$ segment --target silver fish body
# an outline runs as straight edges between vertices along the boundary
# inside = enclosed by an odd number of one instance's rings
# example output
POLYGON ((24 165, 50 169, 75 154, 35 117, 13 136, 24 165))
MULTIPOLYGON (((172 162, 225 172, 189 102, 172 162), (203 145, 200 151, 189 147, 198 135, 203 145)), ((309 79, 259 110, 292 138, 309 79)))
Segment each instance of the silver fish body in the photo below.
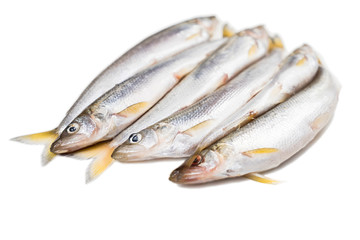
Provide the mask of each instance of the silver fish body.
POLYGON ((309 45, 303 45, 295 50, 286 58, 285 58, 281 64, 280 69, 263 89, 243 107, 234 113, 221 123, 221 127, 211 132, 208 136, 204 137, 200 147, 205 147, 228 134, 230 132, 252 120, 256 117, 259 116, 290 97, 307 85, 314 78, 319 66, 319 60, 314 50, 309 45))
POLYGON ((114 151, 113 156, 121 161, 128 161, 145 160, 157 158, 177 158, 190 156, 196 149, 201 140, 214 129, 233 112, 240 108, 258 92, 260 91, 278 69, 278 66, 282 59, 283 53, 283 49, 275 49, 269 55, 248 68, 241 73, 231 81, 204 98, 185 109, 177 112, 152 126, 132 136, 143 139, 136 144, 131 142, 131 138, 126 142, 114 151), (152 145, 146 145, 151 142, 155 143, 152 145))
POLYGON ((220 39, 218 40, 205 42, 192 47, 172 57, 166 59, 153 66, 138 73, 123 82, 118 84, 95 101, 70 123, 68 127, 62 132, 59 138, 52 144, 51 151, 57 153, 68 153, 88 146, 100 141, 111 139, 134 121, 150 108, 165 94, 179 82, 181 78, 193 69, 212 52, 222 45, 228 39, 220 39))
POLYGON ((251 173, 259 173, 277 167, 307 145, 329 122, 335 110, 338 100, 338 95, 340 88, 339 84, 334 80, 327 70, 320 68, 315 80, 308 86, 293 97, 241 128, 233 132, 190 158, 182 165, 177 169, 173 171, 170 177, 171 181, 184 184, 202 183, 227 178, 242 176, 251 173))

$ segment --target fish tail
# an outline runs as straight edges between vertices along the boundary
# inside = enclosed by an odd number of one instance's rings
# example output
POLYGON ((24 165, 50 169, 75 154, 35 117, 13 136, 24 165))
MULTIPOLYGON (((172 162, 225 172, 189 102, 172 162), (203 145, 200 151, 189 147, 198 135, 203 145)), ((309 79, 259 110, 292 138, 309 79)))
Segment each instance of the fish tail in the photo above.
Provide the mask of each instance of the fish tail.
POLYGON ((114 149, 107 144, 105 144, 98 148, 102 152, 96 156, 95 157, 95 158, 90 164, 87 169, 86 174, 86 183, 88 183, 92 181, 98 177, 100 175, 112 164, 114 160, 112 159, 111 155, 114 149))
POLYGON ((42 165, 45 165, 49 163, 56 155, 50 151, 51 144, 57 139, 59 135, 58 134, 55 128, 54 130, 38 133, 20 136, 11 139, 12 141, 16 141, 28 144, 38 144, 45 145, 42 155, 42 165))
POLYGON ((225 24, 223 28, 223 37, 233 37, 231 36, 235 35, 235 31, 232 27, 227 24, 225 24))
POLYGON ((280 48, 283 49, 284 47, 282 39, 277 35, 276 35, 270 38, 269 48, 269 52, 270 51, 276 48, 280 48))

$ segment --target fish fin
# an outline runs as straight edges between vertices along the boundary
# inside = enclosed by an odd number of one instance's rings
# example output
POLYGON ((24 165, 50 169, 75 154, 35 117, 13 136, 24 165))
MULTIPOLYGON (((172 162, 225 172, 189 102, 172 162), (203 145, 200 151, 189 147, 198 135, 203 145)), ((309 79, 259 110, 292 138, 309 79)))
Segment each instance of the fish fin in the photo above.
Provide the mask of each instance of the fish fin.
POLYGON ((190 40, 195 38, 201 35, 201 32, 197 32, 197 33, 191 35, 186 38, 186 40, 190 40))
POLYGON ((95 179, 105 171, 114 161, 111 156, 112 153, 114 149, 107 144, 101 147, 102 152, 98 155, 95 158, 90 164, 87 169, 86 174, 86 183, 88 183, 94 180, 95 179))
POLYGON ((317 117, 310 125, 311 129, 314 131, 316 131, 322 128, 328 121, 330 117, 330 113, 326 112, 328 113, 324 113, 317 117))
POLYGON ((134 104, 130 106, 118 113, 116 113, 116 115, 124 117, 128 117, 133 115, 145 112, 147 109, 149 105, 149 103, 147 102, 141 102, 134 104))
POLYGON ((256 52, 258 48, 256 44, 253 44, 250 49, 249 48, 248 55, 249 57, 253 56, 256 52))
POLYGON ((190 66, 186 67, 185 67, 179 70, 178 72, 174 73, 174 77, 175 77, 177 81, 181 80, 184 76, 188 74, 193 68, 190 66))
POLYGON ((53 130, 39 133, 27 135, 16 137, 12 139, 11 140, 20 142, 28 144, 43 144, 45 145, 44 150, 43 149, 41 160, 42 158, 42 165, 45 165, 49 163, 56 155, 50 151, 51 144, 58 138, 58 133, 57 135, 56 129, 53 130))
POLYGON ((227 83, 229 79, 228 74, 224 74, 222 78, 220 86, 226 84, 227 83))
POLYGON ((318 64, 321 66, 323 66, 323 64, 320 58, 318 56, 317 61, 318 59, 318 64))
POLYGON ((278 35, 276 35, 270 39, 269 47, 269 51, 273 50, 274 49, 279 48, 283 49, 284 47, 283 43, 281 39, 278 35))
POLYGON ((47 143, 55 141, 58 136, 55 129, 54 130, 38 133, 26 135, 21 136, 10 139, 13 141, 16 141, 28 144, 47 144, 47 143))
POLYGON ((275 148, 259 148, 257 149, 251 150, 244 152, 241 153, 244 155, 250 157, 252 157, 257 154, 266 154, 276 152, 280 151, 279 150, 275 148))
POLYGON ((194 136, 198 130, 199 131, 202 130, 204 128, 211 126, 213 124, 214 120, 213 120, 209 119, 211 120, 206 120, 193 126, 190 128, 182 132, 182 133, 187 135, 194 136))
POLYGON ((50 151, 50 148, 53 141, 45 145, 44 149, 42 153, 41 159, 42 163, 43 166, 47 165, 49 162, 55 158, 56 154, 50 151))
POLYGON ((237 129, 239 129, 244 126, 248 123, 255 119, 258 114, 258 113, 254 111, 250 111, 249 113, 240 120, 237 126, 237 129))
POLYGON ((276 184, 280 182, 276 180, 275 180, 258 173, 250 173, 243 176, 254 181, 261 182, 259 183, 272 184, 276 184))
POLYGON ((296 64, 296 66, 300 66, 304 65, 304 64, 307 60, 307 59, 305 56, 299 60, 296 64))
POLYGON ((272 99, 276 99, 276 104, 282 103, 283 102, 288 99, 288 98, 292 96, 292 95, 288 93, 283 91, 282 84, 276 84, 276 87, 274 87, 270 94, 272 99))
POLYGON ((82 159, 85 160, 93 158, 99 155, 103 152, 106 147, 105 145, 107 145, 109 141, 105 142, 101 142, 93 145, 68 154, 66 154, 66 156, 70 156, 78 159, 82 159))
POLYGON ((223 26, 223 37, 231 37, 236 34, 235 33, 235 32, 233 28, 231 28, 228 24, 225 24, 224 28, 223 26))

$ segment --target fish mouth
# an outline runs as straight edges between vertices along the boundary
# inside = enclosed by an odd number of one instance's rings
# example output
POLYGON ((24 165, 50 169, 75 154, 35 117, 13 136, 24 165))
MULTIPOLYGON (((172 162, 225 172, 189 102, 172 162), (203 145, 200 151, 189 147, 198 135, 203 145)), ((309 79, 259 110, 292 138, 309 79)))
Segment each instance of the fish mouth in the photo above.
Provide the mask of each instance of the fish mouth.
POLYGON ((195 184, 203 182, 202 180, 202 176, 203 176, 205 171, 204 167, 189 167, 182 165, 173 171, 170 175, 169 180, 175 183, 182 184, 195 184))
POLYGON ((83 147, 79 145, 75 145, 72 143, 68 143, 64 142, 59 139, 52 143, 52 144, 50 148, 50 151, 56 154, 64 154, 76 151, 82 149, 83 147))
POLYGON ((145 159, 142 158, 144 157, 147 150, 144 146, 140 145, 121 145, 115 149, 112 154, 111 157, 116 160, 122 162, 129 162, 145 160, 145 159))

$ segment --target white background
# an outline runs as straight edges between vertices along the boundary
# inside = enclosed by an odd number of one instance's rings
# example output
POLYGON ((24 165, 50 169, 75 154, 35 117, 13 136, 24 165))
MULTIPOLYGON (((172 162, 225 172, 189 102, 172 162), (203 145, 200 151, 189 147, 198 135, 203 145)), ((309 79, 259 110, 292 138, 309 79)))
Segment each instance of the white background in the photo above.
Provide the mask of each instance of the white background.
POLYGON ((0 239, 356 239, 360 239, 360 206, 359 187, 360 183, 359 130, 360 79, 359 57, 360 53, 359 8, 350 1, 285 1, 162 1, 147 1, 141 2, 133 1, 81 1, 53 1, 2 1, 0 7, 0 60, 1 102, 0 239), (268 176, 283 181, 277 185, 266 185, 240 178, 201 186, 183 187, 168 181, 169 173, 182 162, 177 161, 125 164, 116 163, 92 184, 85 185, 85 170, 89 161, 81 161, 59 156, 45 168, 40 165, 41 146, 32 146, 9 141, 11 137, 53 129, 59 122, 80 93, 95 76, 125 51, 147 36, 165 27, 189 18, 210 14, 215 14, 238 29, 263 24, 272 32, 280 33, 288 50, 292 50, 305 42, 314 47, 321 55, 329 68, 343 85, 336 115, 328 129, 311 147, 279 169, 269 172, 268 176))

